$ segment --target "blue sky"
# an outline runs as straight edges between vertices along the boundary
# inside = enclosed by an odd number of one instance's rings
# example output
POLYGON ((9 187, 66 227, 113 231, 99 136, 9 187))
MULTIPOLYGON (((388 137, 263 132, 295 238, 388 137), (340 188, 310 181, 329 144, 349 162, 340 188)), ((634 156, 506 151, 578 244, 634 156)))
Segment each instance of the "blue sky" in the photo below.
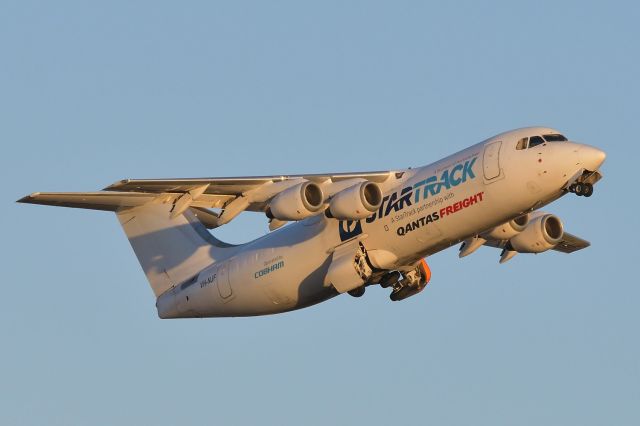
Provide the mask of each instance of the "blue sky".
MULTIPOLYGON (((0 5, 0 171, 4 185, 2 217, 3 301, 0 311, 0 423, 13 425, 210 424, 314 424, 565 425, 640 424, 640 370, 637 202, 635 172, 638 150, 640 8, 636 2, 313 2, 3 1, 0 5), (424 293, 399 303, 390 303, 386 290, 370 288, 361 300, 343 296, 303 311, 263 318, 162 321, 157 318, 152 294, 116 219, 107 213, 14 204, 14 200, 34 191, 91 191, 126 177, 224 176, 391 169, 426 164, 499 132, 531 124, 557 127, 573 139, 598 146, 608 153, 603 179, 590 199, 566 197, 546 209, 561 216, 567 229, 592 241, 593 247, 570 256, 554 253, 518 256, 505 265, 498 265, 498 253, 488 247, 460 261, 454 248, 431 257, 432 283, 424 293)), ((247 241, 266 232, 266 219, 248 214, 215 234, 231 242, 247 241)))

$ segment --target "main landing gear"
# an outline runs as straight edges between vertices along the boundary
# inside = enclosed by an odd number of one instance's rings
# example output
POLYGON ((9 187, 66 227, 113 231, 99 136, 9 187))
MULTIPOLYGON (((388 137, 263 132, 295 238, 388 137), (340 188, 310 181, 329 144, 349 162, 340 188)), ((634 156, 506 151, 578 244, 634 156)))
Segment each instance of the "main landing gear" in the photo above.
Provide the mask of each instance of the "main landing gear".
POLYGON ((589 197, 593 194, 594 190, 593 185, 589 183, 584 183, 578 182, 569 186, 568 190, 570 191, 568 192, 574 193, 579 196, 582 196, 589 197))
MULTIPOLYGON (((358 298, 364 296, 367 286, 377 282, 383 288, 393 288, 389 298, 393 301, 399 301, 414 295, 422 291, 428 283, 431 277, 431 272, 426 262, 423 259, 411 266, 414 269, 403 268, 403 272, 395 270, 391 271, 379 270, 372 274, 370 269, 366 277, 360 275, 363 282, 360 286, 346 291, 350 296, 358 298)), ((361 261, 367 261, 362 257, 356 257, 356 265, 361 265, 361 261)))

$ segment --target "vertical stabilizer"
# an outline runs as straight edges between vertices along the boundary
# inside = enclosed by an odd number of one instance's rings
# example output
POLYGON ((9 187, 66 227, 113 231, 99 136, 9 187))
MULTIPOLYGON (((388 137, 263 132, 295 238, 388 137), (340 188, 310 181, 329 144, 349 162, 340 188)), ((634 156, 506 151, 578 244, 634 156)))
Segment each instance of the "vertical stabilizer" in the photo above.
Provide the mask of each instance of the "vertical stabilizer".
POLYGON ((117 216, 151 286, 156 297, 172 287, 180 284, 192 278, 205 268, 221 258, 230 256, 233 246, 218 241, 207 231, 190 210, 171 219, 172 204, 160 204, 150 203, 139 207, 117 212, 117 216))

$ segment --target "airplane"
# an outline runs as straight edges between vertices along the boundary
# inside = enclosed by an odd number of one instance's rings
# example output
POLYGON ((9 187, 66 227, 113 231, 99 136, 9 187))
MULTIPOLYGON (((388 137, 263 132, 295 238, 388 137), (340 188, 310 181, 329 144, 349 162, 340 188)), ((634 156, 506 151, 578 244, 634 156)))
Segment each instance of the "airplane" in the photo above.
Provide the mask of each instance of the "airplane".
POLYGON ((281 313, 311 306, 344 293, 359 298, 368 286, 375 285, 390 289, 390 300, 399 301, 422 292, 431 279, 431 270, 424 258, 460 243, 459 257, 470 255, 483 245, 500 249, 500 264, 520 253, 540 253, 550 250, 569 253, 588 247, 590 243, 565 231, 561 218, 538 209, 570 193, 589 198, 602 175, 599 169, 607 155, 595 147, 570 141, 560 131, 544 127, 528 127, 501 133, 427 166, 397 170, 351 173, 221 178, 145 179, 124 179, 96 192, 35 192, 17 202, 109 211, 115 213, 139 261, 156 298, 156 308, 160 319, 253 316, 281 313), (223 226, 245 211, 264 213, 269 219, 269 233, 246 244, 234 245, 217 240, 209 230, 223 226))

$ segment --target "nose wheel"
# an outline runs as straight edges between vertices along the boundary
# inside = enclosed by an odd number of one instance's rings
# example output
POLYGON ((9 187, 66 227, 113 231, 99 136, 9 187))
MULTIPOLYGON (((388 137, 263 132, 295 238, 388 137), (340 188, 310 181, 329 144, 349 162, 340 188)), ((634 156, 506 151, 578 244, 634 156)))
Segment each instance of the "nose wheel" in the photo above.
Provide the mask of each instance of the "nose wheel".
POLYGON ((582 196, 589 197, 593 194, 594 190, 593 185, 589 183, 584 183, 578 182, 569 186, 568 191, 574 193, 578 196, 582 196))

